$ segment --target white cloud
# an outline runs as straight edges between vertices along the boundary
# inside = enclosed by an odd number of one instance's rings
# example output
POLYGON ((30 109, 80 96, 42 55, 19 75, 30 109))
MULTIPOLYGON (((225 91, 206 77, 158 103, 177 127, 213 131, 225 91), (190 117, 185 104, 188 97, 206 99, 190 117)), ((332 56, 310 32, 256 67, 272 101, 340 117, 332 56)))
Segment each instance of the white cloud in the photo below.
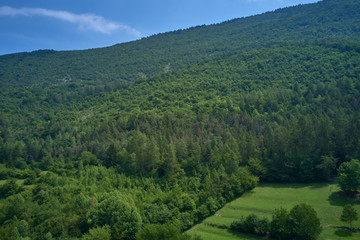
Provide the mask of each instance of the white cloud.
POLYGON ((117 30, 123 30, 131 34, 136 36, 140 36, 140 32, 124 24, 119 23, 106 19, 101 16, 96 15, 92 14, 75 14, 70 12, 64 11, 52 10, 40 8, 22 8, 18 9, 7 6, 2 6, 4 7, 0 7, 0 16, 15 16, 19 15, 26 16, 41 16, 50 17, 66 21, 77 25, 83 29, 88 29, 93 31, 102 33, 106 34, 110 34, 117 30))

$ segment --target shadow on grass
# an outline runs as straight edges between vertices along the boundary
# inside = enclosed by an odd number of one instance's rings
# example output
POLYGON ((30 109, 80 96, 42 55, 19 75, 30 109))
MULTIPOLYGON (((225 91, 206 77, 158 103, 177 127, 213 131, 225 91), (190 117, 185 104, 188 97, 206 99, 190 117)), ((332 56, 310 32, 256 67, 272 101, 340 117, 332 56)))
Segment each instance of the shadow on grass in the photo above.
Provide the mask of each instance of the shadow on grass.
POLYGON ((318 189, 326 187, 333 184, 334 183, 328 182, 324 182, 306 183, 302 183, 284 182, 264 182, 259 184, 259 187, 263 187, 280 188, 292 188, 296 189, 299 188, 303 188, 318 189))
POLYGON ((310 189, 317 189, 325 187, 331 185, 331 183, 327 182, 323 182, 321 183, 315 183, 311 184, 310 189))
POLYGON ((279 182, 264 182, 259 184, 259 187, 263 187, 278 188, 302 188, 311 186, 314 184, 304 183, 297 183, 279 182))
POLYGON ((238 237, 242 239, 252 240, 265 239, 264 237, 254 235, 250 234, 241 233, 234 231, 228 229, 227 232, 235 237, 238 237))
POLYGON ((350 237, 354 234, 350 231, 342 229, 339 229, 335 231, 335 235, 341 237, 350 237))
POLYGON ((360 204, 360 200, 359 196, 350 196, 341 191, 337 191, 339 192, 334 192, 329 195, 328 200, 331 205, 340 206, 344 206, 347 204, 360 204))

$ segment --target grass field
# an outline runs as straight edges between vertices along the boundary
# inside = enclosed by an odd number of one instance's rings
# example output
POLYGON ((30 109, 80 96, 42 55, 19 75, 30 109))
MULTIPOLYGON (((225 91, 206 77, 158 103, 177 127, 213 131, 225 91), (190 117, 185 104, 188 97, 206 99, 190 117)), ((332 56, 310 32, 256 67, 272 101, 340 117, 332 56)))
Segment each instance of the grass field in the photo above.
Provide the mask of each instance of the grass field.
MULTIPOLYGON (((360 199, 350 199, 342 195, 338 186, 334 184, 329 184, 319 183, 317 184, 262 184, 251 192, 227 204, 214 215, 204 220, 202 223, 195 226, 186 233, 191 234, 196 234, 202 236, 204 240, 220 240, 224 239, 235 240, 244 240, 261 239, 263 238, 246 235, 237 234, 228 230, 215 227, 218 225, 224 225, 229 226, 231 222, 238 219, 242 216, 246 216, 252 213, 262 217, 268 217, 270 221, 272 212, 275 208, 283 207, 290 210, 293 206, 299 203, 306 203, 311 205, 316 210, 321 222, 323 229, 319 239, 324 240, 338 240, 336 239, 356 240, 360 239, 360 233, 352 233, 335 227, 348 225, 339 219, 344 205, 349 203, 354 205, 360 215, 360 199)), ((360 227, 360 220, 353 223, 353 227, 360 227)))

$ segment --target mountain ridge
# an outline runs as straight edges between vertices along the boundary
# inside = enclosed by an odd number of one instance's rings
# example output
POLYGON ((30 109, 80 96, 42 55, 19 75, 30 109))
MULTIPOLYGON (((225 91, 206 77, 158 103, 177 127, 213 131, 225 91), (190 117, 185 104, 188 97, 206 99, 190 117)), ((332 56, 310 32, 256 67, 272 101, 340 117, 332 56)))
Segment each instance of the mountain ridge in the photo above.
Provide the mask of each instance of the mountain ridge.
POLYGON ((30 86, 35 83, 52 82, 70 75, 74 81, 81 80, 91 82, 101 81, 108 82, 120 81, 129 82, 155 75, 164 71, 164 68, 177 69, 216 56, 236 51, 245 51, 249 49, 283 43, 320 40, 321 39, 358 39, 360 35, 360 19, 360 5, 358 1, 350 0, 343 1, 329 0, 316 3, 285 8, 262 14, 244 18, 240 18, 213 25, 193 27, 188 29, 159 34, 131 42, 119 44, 104 48, 70 51, 51 51, 47 50, 0 56, 0 86, 30 86), (349 13, 344 16, 343 12, 349 13), (20 67, 22 71, 17 71, 20 67), (7 70, 12 68, 12 72, 7 70), (47 76, 44 72, 48 72, 47 76))

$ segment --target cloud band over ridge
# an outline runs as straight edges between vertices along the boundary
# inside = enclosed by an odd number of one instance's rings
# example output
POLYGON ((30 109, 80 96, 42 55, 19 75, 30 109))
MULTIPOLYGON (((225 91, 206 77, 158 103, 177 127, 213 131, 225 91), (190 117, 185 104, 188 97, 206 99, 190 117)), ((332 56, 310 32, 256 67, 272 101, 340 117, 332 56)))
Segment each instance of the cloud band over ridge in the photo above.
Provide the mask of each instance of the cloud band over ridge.
POLYGON ((8 6, 0 7, 0 16, 43 16, 58 19, 78 25, 82 29, 88 29, 97 32, 105 34, 110 34, 115 31, 119 30, 123 30, 130 34, 137 36, 140 36, 141 33, 135 29, 134 29, 129 26, 106 19, 101 16, 93 14, 75 14, 70 12, 57 10, 53 10, 40 8, 13 8, 8 6))

